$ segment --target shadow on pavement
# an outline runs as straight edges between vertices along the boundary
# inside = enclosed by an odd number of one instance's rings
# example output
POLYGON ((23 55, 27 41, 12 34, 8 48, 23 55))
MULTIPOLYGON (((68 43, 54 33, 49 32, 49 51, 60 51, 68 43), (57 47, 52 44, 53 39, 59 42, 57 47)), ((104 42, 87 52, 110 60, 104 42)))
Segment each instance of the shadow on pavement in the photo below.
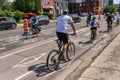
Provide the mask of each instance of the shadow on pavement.
POLYGON ((47 75, 48 73, 51 73, 51 71, 50 71, 46 68, 46 64, 42 63, 41 64, 36 64, 36 65, 31 66, 28 68, 28 71, 34 71, 35 73, 37 73, 36 77, 40 77, 41 76, 47 75), (41 65, 42 64, 42 65, 41 65))
POLYGON ((79 44, 87 45, 91 44, 91 42, 89 39, 88 41, 83 42, 81 41, 77 43, 79 44))
POLYGON ((99 31, 99 33, 108 33, 108 31, 99 31))

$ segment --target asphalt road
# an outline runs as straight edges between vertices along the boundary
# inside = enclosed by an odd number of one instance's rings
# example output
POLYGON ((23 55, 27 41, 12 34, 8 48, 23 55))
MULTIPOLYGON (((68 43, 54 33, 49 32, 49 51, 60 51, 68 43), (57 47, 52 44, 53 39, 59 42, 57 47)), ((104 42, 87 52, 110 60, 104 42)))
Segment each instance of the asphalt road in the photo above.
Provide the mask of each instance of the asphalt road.
MULTIPOLYGON (((39 37, 35 38, 23 39, 25 38, 21 37, 22 28, 18 28, 14 30, 0 31, 0 35, 1 39, 0 44, 0 80, 57 80, 56 77, 62 80, 63 76, 67 76, 70 72, 74 71, 75 68, 83 62, 79 57, 84 53, 85 55, 85 50, 86 52, 89 48, 93 47, 95 48, 91 48, 95 51, 100 49, 102 47, 98 46, 94 47, 94 43, 95 44, 103 38, 109 38, 110 35, 113 35, 117 33, 119 28, 117 27, 115 27, 113 28, 114 32, 108 33, 106 31, 106 24, 105 22, 101 22, 101 26, 98 30, 98 36, 96 40, 95 40, 93 44, 89 43, 90 36, 90 32, 89 27, 84 26, 86 25, 84 21, 86 20, 84 20, 80 23, 75 24, 76 29, 77 31, 77 35, 73 36, 69 36, 70 40, 71 41, 75 43, 76 47, 76 54, 74 60, 73 60, 69 62, 61 62, 60 67, 61 68, 54 72, 50 72, 46 67, 46 59, 48 54, 52 49, 56 49, 57 47, 57 45, 55 41, 53 41, 57 39, 55 35, 55 23, 53 22, 52 24, 44 26, 42 26, 42 32, 39 37), (60 74, 61 76, 61 77, 59 76, 60 74), (65 73, 66 72, 68 73, 65 73)), ((70 29, 69 27, 68 32, 72 33, 71 28, 70 29)))

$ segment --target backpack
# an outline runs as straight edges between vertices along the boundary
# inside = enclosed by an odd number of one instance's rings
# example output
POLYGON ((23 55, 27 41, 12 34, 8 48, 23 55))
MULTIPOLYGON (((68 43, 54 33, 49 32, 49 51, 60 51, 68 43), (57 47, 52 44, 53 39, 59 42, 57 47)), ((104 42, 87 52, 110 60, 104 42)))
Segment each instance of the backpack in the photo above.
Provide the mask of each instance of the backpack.
POLYGON ((95 26, 95 22, 96 21, 92 20, 90 25, 92 26, 90 27, 94 27, 95 26))

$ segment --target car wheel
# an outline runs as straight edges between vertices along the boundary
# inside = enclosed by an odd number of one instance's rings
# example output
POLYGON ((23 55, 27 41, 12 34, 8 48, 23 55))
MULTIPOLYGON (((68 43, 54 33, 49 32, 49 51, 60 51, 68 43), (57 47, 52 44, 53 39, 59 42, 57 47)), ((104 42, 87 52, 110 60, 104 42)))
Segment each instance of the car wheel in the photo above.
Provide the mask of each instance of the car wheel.
POLYGON ((15 29, 16 28, 16 24, 12 24, 11 27, 11 29, 15 29))

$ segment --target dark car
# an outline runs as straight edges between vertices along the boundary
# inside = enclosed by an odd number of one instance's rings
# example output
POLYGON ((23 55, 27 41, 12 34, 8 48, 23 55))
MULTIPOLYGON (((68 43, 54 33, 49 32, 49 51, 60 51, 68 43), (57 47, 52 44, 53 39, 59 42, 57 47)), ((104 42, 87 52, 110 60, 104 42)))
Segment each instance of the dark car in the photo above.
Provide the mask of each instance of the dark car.
POLYGON ((10 29, 8 28, 12 29, 15 29, 17 27, 16 20, 11 17, 0 17, 0 29, 10 29))
POLYGON ((78 14, 67 14, 73 19, 74 23, 77 23, 81 21, 81 19, 78 14))
MULTIPOLYGON (((49 20, 48 16, 44 15, 40 15, 35 17, 38 19, 39 25, 45 25, 49 24, 50 20, 49 20)), ((34 17, 30 18, 31 21, 32 18, 34 17)))

